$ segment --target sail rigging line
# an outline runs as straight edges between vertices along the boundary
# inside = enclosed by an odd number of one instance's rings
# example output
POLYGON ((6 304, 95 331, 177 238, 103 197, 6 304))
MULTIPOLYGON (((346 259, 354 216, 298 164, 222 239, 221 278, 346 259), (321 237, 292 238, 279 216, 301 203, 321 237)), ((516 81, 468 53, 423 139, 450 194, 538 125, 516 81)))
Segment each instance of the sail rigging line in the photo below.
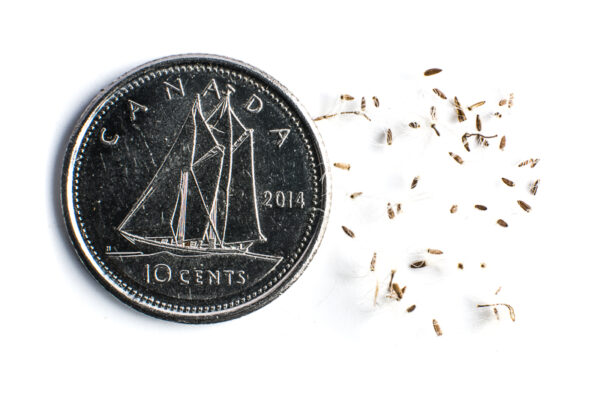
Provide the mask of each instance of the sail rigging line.
POLYGON ((137 201, 135 206, 130 210, 124 219, 121 223, 117 228, 118 231, 122 231, 122 229, 134 213, 138 212, 137 211, 142 205, 146 198, 148 198, 155 188, 153 186, 149 186, 150 188, 147 192, 143 194, 141 198, 137 201))
POLYGON ((227 229, 227 224, 229 208, 230 187, 231 187, 233 164, 233 154, 232 149, 233 133, 232 112, 230 107, 229 92, 225 99, 225 105, 227 114, 229 131, 228 133, 229 141, 229 150, 228 155, 229 159, 228 170, 227 183, 225 197, 226 195, 223 229, 222 239, 224 243, 225 241, 227 229))
POLYGON ((175 240, 176 243, 184 243, 185 237, 186 211, 187 206, 188 188, 188 171, 181 171, 180 186, 180 196, 179 215, 176 235, 175 240))
MULTIPOLYGON (((194 179, 194 181, 199 192, 202 203, 205 210, 209 216, 209 224, 212 228, 214 232, 217 236, 217 240, 221 243, 222 243, 222 241, 219 236, 213 221, 210 215, 211 211, 209 210, 201 190, 194 173, 192 172, 192 176, 194 179)), ((207 224, 207 227, 203 236, 206 234, 206 230, 209 226, 207 224)), ((215 197, 216 199, 216 195, 215 193, 215 197)), ((214 204, 214 199, 213 202, 214 204)))

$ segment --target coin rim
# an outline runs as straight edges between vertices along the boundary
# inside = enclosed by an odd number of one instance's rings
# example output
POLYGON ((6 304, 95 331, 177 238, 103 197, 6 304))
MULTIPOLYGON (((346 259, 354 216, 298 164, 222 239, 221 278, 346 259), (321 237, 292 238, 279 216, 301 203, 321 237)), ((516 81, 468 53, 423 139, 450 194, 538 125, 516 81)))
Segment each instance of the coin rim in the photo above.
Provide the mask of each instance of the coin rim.
POLYGON ((314 257, 322 241, 328 221, 332 199, 331 184, 331 173, 327 153, 319 130, 307 111, 293 94, 282 84, 265 72, 242 61, 219 55, 199 53, 190 53, 159 58, 141 65, 120 76, 100 91, 91 101, 79 118, 71 133, 66 150, 62 168, 60 194, 62 211, 70 240, 80 259, 95 279, 106 289, 127 305, 146 314, 171 321, 190 323, 208 323, 224 321, 240 317, 261 308, 274 300, 289 288, 302 274, 314 257), (287 275, 266 292, 238 306, 224 310, 196 313, 183 312, 163 309, 155 305, 140 301, 138 295, 133 295, 110 278, 91 253, 85 242, 78 226, 73 203, 73 174, 76 160, 74 150, 80 135, 86 131, 106 99, 106 95, 121 85, 124 80, 146 69, 173 62, 187 62, 185 61, 202 63, 215 62, 247 74, 267 84, 273 90, 288 100, 292 108, 312 131, 316 148, 321 158, 325 182, 323 186, 325 201, 322 220, 317 228, 318 230, 307 245, 308 251, 296 261, 287 275))

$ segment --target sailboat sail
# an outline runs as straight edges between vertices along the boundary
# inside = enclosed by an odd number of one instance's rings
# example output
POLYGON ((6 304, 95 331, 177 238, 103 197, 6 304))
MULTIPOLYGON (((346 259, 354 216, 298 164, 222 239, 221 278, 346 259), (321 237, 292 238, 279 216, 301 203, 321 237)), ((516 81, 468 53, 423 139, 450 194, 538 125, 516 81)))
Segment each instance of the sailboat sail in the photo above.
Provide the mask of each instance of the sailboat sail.
POLYGON ((150 183, 117 229, 129 240, 162 247, 181 246, 196 246, 198 250, 226 248, 265 239, 261 232, 254 184, 253 131, 243 125, 231 107, 229 93, 221 100, 207 118, 203 116, 199 94, 173 145, 150 183))

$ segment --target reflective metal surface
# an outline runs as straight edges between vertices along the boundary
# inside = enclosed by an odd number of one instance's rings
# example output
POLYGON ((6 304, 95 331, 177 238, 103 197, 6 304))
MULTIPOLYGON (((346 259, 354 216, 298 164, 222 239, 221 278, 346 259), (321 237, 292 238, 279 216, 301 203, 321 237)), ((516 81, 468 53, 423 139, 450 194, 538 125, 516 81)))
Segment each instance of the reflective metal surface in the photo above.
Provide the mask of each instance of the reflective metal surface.
POLYGON ((81 259, 97 280, 124 302, 145 313, 174 321, 195 323, 220 321, 241 316, 270 302, 296 280, 310 261, 320 242, 327 219, 329 203, 329 171, 320 139, 312 120, 295 99, 283 86, 261 71, 238 61, 212 55, 183 55, 153 61, 124 75, 98 95, 83 114, 73 133, 65 158, 62 183, 63 211, 72 241, 81 259))

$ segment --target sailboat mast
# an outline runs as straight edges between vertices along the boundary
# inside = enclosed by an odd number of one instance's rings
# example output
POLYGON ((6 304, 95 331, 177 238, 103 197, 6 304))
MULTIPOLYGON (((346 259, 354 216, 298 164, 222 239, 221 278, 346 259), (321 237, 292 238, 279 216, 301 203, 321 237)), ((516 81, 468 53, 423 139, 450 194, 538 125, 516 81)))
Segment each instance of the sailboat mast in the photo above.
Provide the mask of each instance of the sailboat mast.
POLYGON ((180 192, 180 202, 178 223, 177 227, 176 236, 176 243, 183 243, 185 236, 186 210, 187 202, 188 180, 188 171, 181 171, 180 192))

